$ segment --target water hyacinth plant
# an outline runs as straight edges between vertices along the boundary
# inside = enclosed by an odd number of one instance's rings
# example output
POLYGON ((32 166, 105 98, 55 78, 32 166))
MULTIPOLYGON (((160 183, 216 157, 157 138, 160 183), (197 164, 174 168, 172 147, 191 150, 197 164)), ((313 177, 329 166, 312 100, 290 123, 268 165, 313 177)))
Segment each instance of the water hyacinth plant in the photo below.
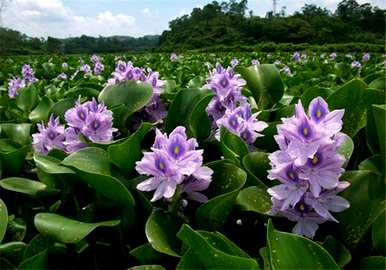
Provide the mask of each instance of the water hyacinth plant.
POLYGON ((346 51, 337 45, 330 49, 312 51, 297 45, 299 60, 293 61, 294 52, 276 51, 269 53, 259 51, 210 53, 184 52, 173 63, 169 52, 163 53, 39 56, 0 58, 0 269, 315 269, 381 269, 384 256, 385 171, 384 104, 384 56, 372 51, 370 45, 355 53, 350 45, 352 59, 345 57, 346 51), (354 59, 360 60, 362 68, 350 68, 354 59), (363 59, 364 50, 372 54, 368 62, 363 59))

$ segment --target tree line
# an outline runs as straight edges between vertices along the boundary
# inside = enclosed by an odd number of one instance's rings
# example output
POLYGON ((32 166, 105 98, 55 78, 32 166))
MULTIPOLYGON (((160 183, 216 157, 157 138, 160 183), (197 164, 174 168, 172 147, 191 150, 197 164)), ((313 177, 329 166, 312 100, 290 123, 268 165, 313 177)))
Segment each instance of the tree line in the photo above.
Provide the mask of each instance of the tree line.
POLYGON ((284 43, 299 43, 320 44, 359 42, 384 44, 385 24, 385 10, 375 7, 368 3, 360 5, 354 0, 344 0, 339 3, 335 12, 313 5, 306 4, 301 10, 287 17, 284 8, 278 13, 268 12, 265 17, 254 16, 252 12, 247 10, 247 0, 220 2, 214 1, 201 8, 195 8, 191 13, 173 20, 169 24, 170 30, 164 31, 160 38, 160 47, 166 50, 174 48, 185 49, 196 49, 215 46, 227 46, 250 45, 267 42, 284 43))
POLYGON ((280 44, 310 44, 319 45, 330 44, 357 43, 378 44, 376 48, 385 44, 385 10, 367 3, 362 5, 353 0, 344 0, 340 2, 334 12, 317 6, 307 4, 300 10, 291 15, 287 16, 284 8, 278 13, 268 12, 265 17, 255 16, 247 7, 248 0, 231 0, 227 2, 219 2, 215 1, 200 8, 194 8, 190 14, 172 20, 169 24, 170 29, 163 32, 161 36, 154 35, 135 38, 127 36, 93 37, 83 35, 79 37, 60 39, 50 37, 46 39, 40 38, 33 38, 14 30, 4 28, 0 28, 0 55, 10 54, 73 53, 106 53, 136 51, 179 51, 195 49, 204 50, 211 50, 231 48, 260 48, 262 43, 269 50, 275 47, 281 48, 280 44))

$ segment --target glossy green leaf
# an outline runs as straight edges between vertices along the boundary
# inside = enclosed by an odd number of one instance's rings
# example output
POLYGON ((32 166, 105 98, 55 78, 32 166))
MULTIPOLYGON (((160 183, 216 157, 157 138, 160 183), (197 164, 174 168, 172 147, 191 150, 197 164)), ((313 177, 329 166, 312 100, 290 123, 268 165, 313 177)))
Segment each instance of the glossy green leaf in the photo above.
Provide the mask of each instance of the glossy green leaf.
POLYGON ((21 193, 26 194, 32 196, 36 196, 44 194, 56 193, 58 191, 56 190, 50 189, 49 190, 45 184, 38 181, 36 181, 24 178, 14 177, 11 177, 3 179, 0 182, 0 187, 7 190, 21 193))
POLYGON ((263 109, 270 108, 282 98, 284 91, 284 85, 280 76, 280 73, 276 66, 272 64, 263 64, 259 66, 253 66, 248 68, 242 67, 237 68, 236 71, 241 74, 244 79, 246 80, 248 89, 252 92, 253 96, 257 103, 259 108, 263 109))
POLYGON ((21 148, 9 139, 0 139, 0 156, 2 161, 2 165, 3 175, 17 175, 22 169, 24 165, 25 161, 25 157, 29 149, 29 146, 25 146, 21 148))
POLYGON ((152 96, 153 92, 151 85, 137 81, 128 81, 117 84, 105 87, 100 93, 98 99, 99 101, 103 101, 109 108, 123 104, 125 105, 128 112, 132 113, 137 111, 146 105, 150 100, 152 96))
POLYGON ((52 114, 55 116, 59 116, 62 123, 63 122, 65 121, 64 116, 66 111, 71 108, 75 106, 76 99, 72 98, 65 98, 67 99, 62 99, 54 104, 51 108, 48 115, 50 116, 52 114))
POLYGON ((8 213, 7 208, 4 202, 0 199, 0 243, 1 243, 3 239, 7 229, 8 221, 8 213))
POLYGON ((277 231, 274 228, 271 220, 269 220, 267 230, 267 244, 269 252, 270 264, 272 269, 340 269, 337 264, 328 252, 316 243, 304 237, 295 234, 277 231))
POLYGON ((24 250, 26 246, 26 244, 22 242, 7 242, 9 243, 1 244, 0 247, 0 253, 1 257, 6 259, 12 263, 12 264, 16 265, 21 261, 24 250))
POLYGON ((55 104, 52 100, 45 96, 43 96, 41 100, 37 106, 29 115, 29 119, 33 122, 38 122, 42 121, 46 122, 48 120, 50 111, 54 104, 55 104))
POLYGON ((30 131, 31 127, 31 124, 23 123, 25 124, 18 124, 9 123, 5 124, 1 124, 0 127, 1 131, 10 139, 14 142, 20 145, 24 145, 30 143, 31 139, 30 131))
POLYGON ((271 198, 265 189, 257 186, 251 186, 240 191, 237 197, 236 202, 237 206, 243 211, 250 211, 265 215, 271 208, 272 204, 271 202, 271 198))
POLYGON ((362 238, 368 230, 385 208, 385 198, 373 199, 369 198, 369 184, 378 175, 370 171, 361 170, 357 171, 350 171, 345 173, 341 178, 341 180, 348 180, 352 185, 339 195, 345 198, 350 202, 350 208, 340 213, 334 215, 339 222, 338 230, 340 239, 344 244, 350 248, 353 248, 357 246, 362 238))
POLYGON ((207 193, 210 196, 215 196, 199 207, 196 212, 195 219, 196 223, 200 229, 216 230, 222 227, 225 223, 234 206, 235 202, 240 190, 244 186, 247 176, 247 174, 243 170, 232 164, 224 162, 219 162, 210 166, 214 171, 213 179, 207 193))
POLYGON ((29 86, 22 89, 19 94, 16 98, 16 105, 22 110, 26 112, 29 112, 38 104, 39 100, 39 93, 38 89, 33 86, 29 86))
POLYGON ((386 83, 386 79, 384 77, 382 78, 378 78, 374 80, 370 83, 368 84, 369 88, 381 90, 385 91, 386 90, 385 87, 386 83))
POLYGON ((205 96, 193 107, 193 108, 187 121, 188 127, 188 128, 191 132, 192 136, 198 139, 204 139, 210 136, 212 123, 211 122, 206 111, 206 109, 213 96, 213 94, 209 94, 205 96))
POLYGON ((136 258, 136 260, 142 264, 150 264, 159 262, 165 255, 164 254, 157 251, 148 243, 145 244, 138 247, 137 247, 130 251, 130 255, 131 255, 136 258))
POLYGON ((334 109, 345 109, 345 112, 343 120, 343 132, 352 137, 362 128, 366 125, 366 109, 372 104, 379 102, 385 98, 384 93, 378 90, 368 89, 366 84, 362 81, 358 79, 355 79, 342 86, 333 93, 328 97, 327 101, 331 110, 334 109))
POLYGON ((133 170, 135 166, 135 162, 139 160, 142 156, 141 142, 146 134, 148 133, 152 126, 152 124, 147 123, 143 123, 139 129, 134 133, 127 138, 124 142, 116 144, 109 146, 107 151, 110 161, 121 169, 121 171, 127 174, 133 170))
POLYGON ((134 200, 131 194, 124 184, 114 177, 110 175, 110 166, 106 151, 102 149, 93 147, 89 147, 80 150, 66 157, 62 162, 63 165, 76 169, 77 175, 86 183, 92 187, 98 192, 111 200, 116 202, 133 210, 134 204, 134 200))
POLYGON ((47 235, 38 234, 33 238, 31 240, 26 247, 23 254, 23 260, 25 260, 36 255, 41 252, 47 249, 48 249, 54 245, 55 241, 54 239, 47 235))
MULTIPOLYGON (((228 148, 234 153, 236 153, 238 158, 242 159, 249 152, 247 144, 239 137, 236 135, 232 133, 224 127, 221 127, 220 142, 223 144, 228 148)), ((225 152, 224 155, 225 157, 225 152)))
POLYGON ((202 103, 208 100, 208 96, 213 96, 212 92, 208 90, 194 89, 185 89, 180 91, 179 91, 170 106, 168 112, 165 125, 165 129, 169 134, 176 126, 184 126, 189 127, 188 120, 193 118, 192 113, 198 104, 204 104, 202 103))
POLYGON ((179 219, 165 212, 159 211, 153 211, 146 223, 145 230, 147 239, 153 248, 159 252, 172 256, 179 257, 180 251, 180 241, 177 239, 176 234, 180 228, 182 223, 179 219))
POLYGON ((243 253, 244 256, 240 256, 239 250, 232 245, 231 249, 228 246, 230 241, 224 238, 221 241, 211 242, 205 236, 198 232, 191 229, 188 225, 184 224, 180 230, 177 235, 190 249, 194 254, 199 261, 201 262, 205 269, 259 269, 256 261, 248 257, 243 253), (239 251, 235 254, 234 249, 236 249, 239 251), (221 248, 217 246, 221 244, 221 248))
POLYGON ((386 216, 384 211, 383 214, 382 214, 377 218, 372 227, 372 245, 374 249, 378 252, 382 254, 385 254, 386 246, 385 227, 386 229, 385 220, 386 216))
POLYGON ((321 97, 325 99, 332 93, 332 90, 328 88, 325 88, 317 86, 316 87, 312 87, 308 89, 302 94, 301 99, 302 103, 305 108, 307 108, 310 102, 315 98, 320 96, 321 97))
POLYGON ((45 156, 35 153, 33 158, 37 167, 42 170, 46 173, 51 174, 74 174, 74 171, 66 167, 62 166, 60 166, 60 160, 50 156, 45 156))
POLYGON ((326 249, 338 264, 342 268, 351 261, 351 255, 349 251, 346 247, 333 237, 329 235, 326 238, 322 245, 324 249, 326 249))
POLYGON ((264 152, 259 152, 255 151, 257 152, 252 152, 247 155, 243 158, 242 163, 244 167, 248 173, 254 176, 264 183, 269 184, 271 184, 271 181, 267 179, 268 172, 267 172, 271 167, 269 163, 268 154, 264 152))
POLYGON ((120 222, 119 220, 107 221, 95 223, 86 223, 78 221, 52 213, 40 213, 35 216, 34 221, 35 227, 40 233, 44 235, 48 235, 59 241, 63 243, 77 243, 97 228, 100 227, 113 227, 117 226, 120 222))
MULTIPOLYGON (((372 108, 373 113, 374 117, 377 134, 379 143, 381 157, 385 157, 385 139, 386 141, 385 132, 385 123, 386 105, 373 105, 372 108)), ((382 160, 385 161, 385 159, 382 160)))

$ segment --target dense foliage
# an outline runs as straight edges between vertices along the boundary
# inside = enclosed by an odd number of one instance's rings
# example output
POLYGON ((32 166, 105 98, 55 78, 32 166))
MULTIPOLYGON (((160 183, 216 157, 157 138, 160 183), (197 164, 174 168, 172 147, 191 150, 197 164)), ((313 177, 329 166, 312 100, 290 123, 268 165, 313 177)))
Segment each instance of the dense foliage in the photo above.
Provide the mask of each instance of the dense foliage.
POLYGON ((236 53, 112 55, 91 56, 17 57, 0 59, 0 265, 2 269, 82 269, 87 268, 110 269, 180 269, 312 269, 316 267, 323 269, 385 269, 385 59, 383 55, 370 54, 267 53, 236 53), (282 184, 303 193, 288 202, 287 207, 277 206, 277 195, 284 196, 289 192, 278 193, 282 184), (302 169, 302 181, 283 181, 282 165, 295 155, 294 166, 283 178, 299 179, 294 175, 302 169), (312 171, 306 169, 330 157, 336 161, 312 171), (306 184, 318 177, 318 184, 306 184))
POLYGON ((384 43, 385 22, 385 10, 366 4, 359 5, 355 0, 344 0, 339 3, 334 13, 314 5, 306 4, 300 11, 286 17, 284 11, 279 14, 268 13, 264 19, 251 13, 247 17, 247 0, 240 1, 220 2, 215 1, 201 8, 194 8, 190 15, 185 15, 170 22, 170 30, 164 31, 160 39, 161 48, 170 49, 176 48, 185 49, 190 49, 210 47, 214 44, 233 46, 242 44, 247 45, 270 41, 278 43, 301 43, 320 44, 353 42, 384 43))
POLYGON ((299 11, 290 16, 286 15, 284 10, 278 14, 269 13, 264 17, 255 16, 247 10, 247 0, 237 1, 232 1, 220 3, 216 1, 201 8, 194 8, 190 15, 186 15, 172 20, 169 24, 170 29, 163 32, 161 36, 155 35, 136 38, 126 36, 96 37, 85 36, 61 39, 51 37, 45 38, 29 37, 17 31, 9 29, 0 28, 0 55, 56 53, 68 54, 72 53, 105 53, 135 51, 183 51, 189 49, 198 49, 202 51, 291 51, 311 49, 316 50, 331 51, 384 52, 385 10, 367 4, 359 4, 354 0, 344 0, 339 3, 334 13, 314 5, 306 5, 299 11))

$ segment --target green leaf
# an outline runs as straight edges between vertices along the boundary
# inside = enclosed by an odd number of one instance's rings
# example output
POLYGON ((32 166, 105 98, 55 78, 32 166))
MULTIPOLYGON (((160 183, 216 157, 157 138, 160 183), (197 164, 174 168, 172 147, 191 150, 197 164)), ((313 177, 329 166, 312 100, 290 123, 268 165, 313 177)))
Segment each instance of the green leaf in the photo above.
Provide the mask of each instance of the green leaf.
POLYGON ((120 220, 107 221, 95 223, 86 223, 78 221, 52 213, 38 213, 34 219, 34 223, 36 228, 40 233, 44 235, 48 235, 53 238, 60 242, 65 243, 76 243, 84 238, 98 227, 114 227, 120 224, 120 220))
POLYGON ((378 78, 374 80, 370 83, 369 83, 368 87, 371 88, 385 91, 386 80, 383 76, 383 78, 378 78))
POLYGON ((320 96, 321 97, 325 99, 332 93, 332 90, 328 88, 318 87, 320 86, 316 86, 308 89, 304 92, 300 98, 302 103, 305 108, 308 107, 309 103, 315 98, 320 96))
POLYGON ((50 189, 48 189, 46 185, 40 182, 24 178, 14 177, 11 177, 3 179, 0 182, 0 187, 1 187, 7 190, 21 193, 26 194, 32 196, 39 196, 37 195, 56 193, 58 192, 58 190, 50 189))
POLYGON ((48 116, 52 115, 61 117, 60 118, 61 122, 64 122, 65 120, 64 116, 66 111, 71 108, 74 107, 76 100, 77 99, 71 98, 67 98, 59 101, 52 106, 48 114, 48 116))
POLYGON ((37 107, 29 114, 29 119, 33 122, 38 122, 42 121, 46 122, 48 120, 50 111, 54 104, 55 104, 52 100, 45 96, 43 96, 37 107))
POLYGON ((272 64, 263 64, 259 66, 253 66, 248 68, 242 67, 237 68, 236 71, 241 74, 244 79, 246 80, 248 89, 252 92, 253 96, 257 103, 260 109, 271 108, 275 104, 282 98, 284 91, 284 85, 280 76, 280 73, 276 66, 272 64))
POLYGON ((354 150, 354 144, 351 138, 345 134, 342 135, 345 136, 344 140, 338 149, 338 153, 339 153, 344 156, 345 160, 343 167, 346 167, 349 161, 354 150))
MULTIPOLYGON (((189 128, 188 132, 195 134, 201 134, 201 132, 197 130, 191 131, 190 128, 197 127, 196 123, 193 119, 197 116, 193 115, 192 113, 198 113, 196 107, 198 105, 201 109, 203 104, 208 101, 208 97, 212 97, 213 93, 209 90, 193 89, 184 89, 179 91, 170 106, 168 112, 165 125, 165 129, 169 134, 176 126, 184 126, 189 128), (188 120, 190 119, 193 121, 190 127, 188 120)), ((201 115, 197 115, 198 119, 201 115)))
POLYGON ((0 247, 0 251, 1 257, 6 259, 12 263, 12 264, 16 265, 21 261, 24 250, 26 246, 26 244, 22 242, 7 242, 9 243, 1 244, 0 247))
POLYGON ((0 243, 1 243, 3 239, 7 229, 8 221, 8 213, 7 208, 4 202, 0 199, 0 243))
POLYGON ((233 208, 238 194, 240 190, 244 185, 247 177, 247 174, 243 170, 232 164, 222 161, 216 163, 211 166, 214 171, 213 179, 208 189, 207 193, 210 197, 215 196, 215 197, 209 200, 198 208, 196 212, 195 219, 197 226, 202 229, 216 230, 222 227, 225 223, 230 213, 233 208))
POLYGON ((135 167, 135 162, 139 160, 142 156, 141 142, 146 134, 148 133, 152 126, 152 124, 148 123, 143 123, 140 127, 135 133, 131 135, 122 143, 116 144, 109 146, 107 150, 110 161, 120 168, 122 172, 126 174, 130 173, 135 167))
POLYGON ((180 249, 180 243, 177 238, 176 235, 181 226, 181 221, 177 218, 168 213, 159 211, 153 211, 146 223, 145 230, 146 236, 149 242, 154 249, 159 252, 172 256, 179 257, 180 249))
POLYGON ((27 269, 25 270, 32 269, 47 269, 49 257, 48 255, 48 251, 46 250, 43 251, 31 257, 20 263, 18 269, 27 269))
MULTIPOLYGON (((188 225, 184 224, 177 235, 186 245, 190 247, 191 252, 193 252, 196 258, 201 262, 205 269, 259 269, 256 261, 248 257, 243 253, 244 256, 240 256, 240 250, 233 244, 229 249, 228 245, 231 242, 224 237, 223 236, 221 241, 211 242, 202 234, 191 229, 188 225), (226 251, 220 250, 225 248, 226 251), (221 248, 216 245, 221 245, 221 248), (237 251, 235 255, 235 250, 237 251)), ((179 269, 182 269, 180 265, 179 269)))
POLYGON ((326 238, 322 245, 324 249, 326 249, 339 265, 342 268, 351 261, 351 255, 349 251, 346 247, 333 237, 329 235, 326 238))
POLYGON ((329 253, 318 244, 308 239, 298 235, 290 233, 282 232, 275 230, 270 219, 269 219, 267 230, 267 244, 269 251, 270 264, 272 269, 340 269, 339 267, 329 253))
POLYGON ((55 240, 47 235, 37 234, 29 243, 26 247, 23 254, 23 260, 25 260, 31 257, 36 255, 41 252, 53 246, 55 242, 55 240))
MULTIPOLYGON (((241 159, 242 158, 246 155, 247 155, 249 151, 247 145, 241 138, 234 134, 229 131, 225 127, 221 127, 220 136, 220 142, 223 144, 234 153, 238 155, 236 156, 241 159)), ((225 152, 224 155, 225 157, 225 152)))
POLYGON ((16 98, 16 105, 22 110, 26 112, 29 112, 38 104, 39 100, 39 93, 38 89, 33 86, 23 88, 20 92, 20 93, 16 98))
POLYGON ((369 256, 371 257, 366 257, 361 260, 360 264, 359 269, 374 269, 378 270, 385 269, 386 265, 386 257, 380 256, 369 256))
POLYGON ((6 136, 14 142, 20 145, 22 145, 29 144, 31 140, 30 130, 31 128, 31 124, 26 124, 28 123, 21 124, 7 123, 5 124, 1 124, 0 126, 0 130, 5 133, 6 136))
POLYGON ((383 214, 378 217, 374 223, 372 227, 372 245, 375 250, 380 253, 383 254, 385 253, 386 247, 385 228, 386 228, 385 221, 385 212, 383 212, 383 214))
POLYGON ((345 109, 345 113, 343 119, 343 132, 352 137, 362 128, 366 126, 366 109, 372 104, 384 100, 384 95, 381 91, 372 89, 368 89, 366 84, 362 81, 358 79, 355 79, 342 86, 333 93, 328 97, 327 101, 331 110, 334 109, 345 109))
MULTIPOLYGON (((268 154, 264 152, 251 152, 243 158, 242 163, 247 172, 255 177, 264 183, 266 183, 272 185, 270 180, 267 179, 268 172, 267 172, 271 167, 269 163, 268 154)), ((261 187, 265 187, 265 185, 263 186, 261 187)))
POLYGON ((99 148, 89 147, 80 150, 66 157, 62 162, 63 165, 76 169, 77 175, 86 183, 92 187, 98 192, 113 201, 134 211, 134 199, 129 191, 124 184, 114 177, 110 175, 110 166, 106 151, 99 148))
POLYGON ((206 111, 206 109, 213 96, 213 94, 208 94, 199 101, 193 108, 187 121, 188 125, 188 129, 191 131, 191 135, 196 138, 200 140, 201 139, 202 140, 210 136, 211 130, 211 122, 206 111))
POLYGON ((378 139, 380 148, 380 153, 383 158, 383 161, 385 161, 385 139, 386 141, 385 132, 385 123, 386 105, 373 105, 372 108, 373 113, 374 117, 377 134, 378 139))
POLYGON ((25 161, 25 157, 30 147, 27 145, 21 148, 9 139, 0 139, 0 156, 2 163, 3 175, 18 175, 23 168, 25 161))
POLYGON ((118 84, 105 87, 100 93, 98 99, 99 101, 103 101, 109 108, 123 104, 124 104, 128 112, 132 113, 137 111, 146 105, 150 100, 152 96, 153 92, 151 85, 142 82, 136 81, 127 81, 118 84))
POLYGON ((271 208, 272 204, 271 202, 271 198, 265 189, 257 186, 251 186, 240 191, 237 197, 236 202, 237 206, 243 211, 250 211, 265 215, 271 208))
POLYGON ((138 247, 137 247, 130 251, 130 255, 131 255, 136 258, 136 260, 142 264, 156 263, 160 261, 161 261, 162 257, 165 256, 165 255, 157 251, 148 243, 145 244, 138 247))
POLYGON ((362 170, 358 171, 350 171, 345 173, 340 179, 350 181, 352 185, 339 195, 345 198, 350 202, 350 208, 340 213, 336 213, 336 219, 339 220, 338 231, 339 238, 350 248, 355 248, 368 230, 385 208, 385 198, 371 199, 369 196, 369 184, 377 177, 376 173, 369 171, 362 170))
POLYGON ((37 167, 46 173, 51 174, 74 174, 74 171, 66 167, 62 166, 60 166, 60 160, 50 156, 45 156, 35 153, 33 158, 37 167))

